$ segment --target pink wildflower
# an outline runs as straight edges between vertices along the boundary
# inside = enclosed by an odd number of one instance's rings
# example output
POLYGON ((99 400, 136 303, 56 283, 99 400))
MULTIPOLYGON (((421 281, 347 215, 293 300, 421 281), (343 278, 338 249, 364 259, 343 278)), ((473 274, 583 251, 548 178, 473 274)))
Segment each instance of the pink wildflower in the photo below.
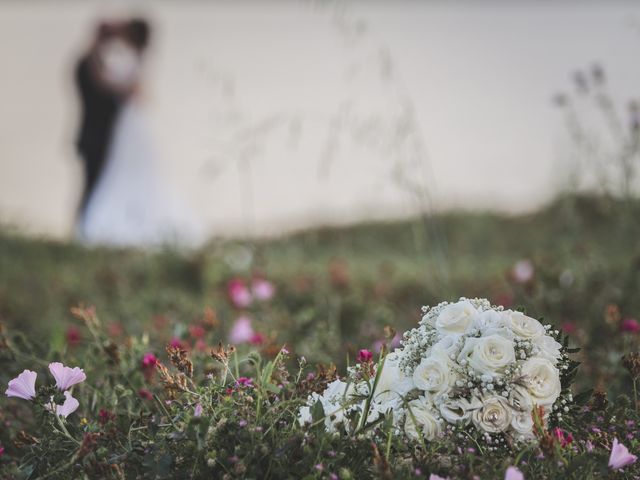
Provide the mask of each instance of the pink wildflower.
POLYGON ((516 283, 525 284, 531 281, 534 277, 535 269, 533 264, 530 260, 521 260, 515 263, 512 269, 511 274, 513 278, 516 283))
POLYGON ((267 301, 273 298, 275 294, 275 288, 273 284, 267 280, 262 278, 255 278, 252 283, 252 293, 255 298, 261 301, 267 301))
POLYGON ((138 391, 138 395, 141 399, 146 400, 151 400, 153 399, 153 395, 152 392, 146 389, 139 389, 138 391))
POLYGON ((524 476, 522 472, 514 466, 511 466, 506 469, 504 480, 524 480, 524 476))
POLYGON ((53 413, 55 407, 55 413, 57 416, 61 416, 65 418, 72 413, 76 411, 79 406, 78 400, 73 397, 69 391, 64 391, 65 400, 62 405, 53 405, 53 396, 51 399, 51 404, 45 405, 46 409, 53 413))
POLYGON ((264 343, 265 339, 263 334, 255 332, 253 335, 249 340, 249 343, 256 346, 261 345, 264 343))
POLYGON ((82 338, 80 330, 75 326, 73 325, 68 327, 65 333, 66 340, 68 345, 72 347, 76 346, 81 342, 82 338))
POLYGON ((203 408, 201 404, 199 403, 197 403, 194 409, 194 417, 198 418, 202 416, 203 410, 203 408))
POLYGON ((177 348, 185 350, 188 350, 189 345, 185 342, 183 342, 180 338, 176 337, 172 337, 171 342, 170 340, 169 346, 173 348, 177 348))
POLYGON ((562 448, 564 448, 572 443, 574 439, 571 433, 565 431, 558 427, 553 429, 553 434, 556 439, 562 448))
POLYGON ((142 360, 142 367, 143 369, 154 368, 156 365, 158 361, 157 357, 152 353, 145 353, 142 360))
POLYGON ((570 335, 574 335, 576 334, 578 330, 577 326, 575 322, 568 321, 563 323, 562 322, 561 329, 565 334, 570 335))
POLYGON ((191 337, 196 339, 200 339, 204 337, 206 333, 205 328, 200 325, 193 325, 189 326, 189 333, 191 337))
POLYGON ((614 440, 608 464, 608 466, 614 470, 622 469, 623 467, 627 466, 636 462, 637 456, 631 454, 626 447, 622 444, 618 442, 617 438, 614 440))
POLYGON ((56 385, 59 390, 63 391, 67 390, 74 385, 82 382, 87 379, 84 371, 78 367, 71 368, 65 366, 59 362, 53 362, 49 364, 49 369, 56 381, 56 385))
POLYGON ((240 316, 235 322, 231 330, 229 337, 230 342, 234 344, 247 343, 251 341, 255 334, 251 324, 252 323, 250 318, 245 316, 240 316))
POLYGON ((15 378, 9 381, 8 388, 5 393, 9 397, 14 397, 21 398, 25 400, 31 400, 36 397, 35 384, 37 376, 37 373, 29 370, 25 370, 15 378))
POLYGON ((235 307, 240 308, 246 308, 251 304, 252 300, 252 295, 249 289, 245 284, 243 280, 239 279, 232 279, 228 285, 227 292, 232 303, 235 307))

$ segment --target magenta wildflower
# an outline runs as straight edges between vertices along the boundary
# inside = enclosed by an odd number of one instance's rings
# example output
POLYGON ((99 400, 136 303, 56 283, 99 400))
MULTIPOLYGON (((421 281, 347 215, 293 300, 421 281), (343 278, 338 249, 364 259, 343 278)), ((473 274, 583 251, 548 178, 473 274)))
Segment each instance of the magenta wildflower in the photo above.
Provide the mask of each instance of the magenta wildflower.
POLYGON ((620 325, 620 327, 621 331, 629 333, 636 333, 640 332, 640 322, 633 318, 626 318, 628 319, 623 319, 620 325))
POLYGON ((152 353, 145 353, 142 360, 142 367, 145 368, 154 368, 158 362, 158 360, 156 356, 152 353))
POLYGON ((65 333, 66 340, 68 345, 72 347, 76 346, 81 342, 82 338, 80 330, 75 326, 73 325, 68 327, 65 333))
POLYGON ((35 384, 37 376, 37 373, 29 370, 25 370, 15 378, 9 381, 7 389, 5 393, 8 397, 15 397, 27 400, 31 400, 36 397, 35 384))
POLYGON ((361 349, 358 353, 357 357, 357 361, 360 363, 364 363, 371 362, 373 359, 373 355, 369 350, 365 349, 361 349))
POLYGON ((564 448, 571 444, 574 440, 572 434, 563 430, 563 429, 557 427, 553 429, 553 434, 556 439, 562 448, 564 448))
POLYGON ((239 377, 237 380, 236 384, 239 386, 246 387, 251 387, 253 386, 253 382, 251 378, 245 377, 239 377))

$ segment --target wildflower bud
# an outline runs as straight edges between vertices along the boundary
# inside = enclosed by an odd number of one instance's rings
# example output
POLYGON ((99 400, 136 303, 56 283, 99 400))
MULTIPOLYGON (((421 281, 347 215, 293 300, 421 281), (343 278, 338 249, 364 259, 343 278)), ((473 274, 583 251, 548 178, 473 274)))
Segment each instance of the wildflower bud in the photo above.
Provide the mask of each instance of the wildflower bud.
POLYGON ((358 354, 357 359, 358 363, 365 363, 372 362, 373 360, 373 355, 369 350, 365 349, 361 349, 358 354))

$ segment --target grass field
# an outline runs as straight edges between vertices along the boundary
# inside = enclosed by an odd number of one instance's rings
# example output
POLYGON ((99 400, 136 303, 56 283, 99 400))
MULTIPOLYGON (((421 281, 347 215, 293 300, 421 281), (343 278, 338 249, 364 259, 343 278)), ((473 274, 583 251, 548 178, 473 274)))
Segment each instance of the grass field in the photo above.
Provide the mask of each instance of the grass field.
POLYGON ((161 316, 169 319, 170 334, 183 335, 187 325, 200 317, 207 306, 215 311, 223 332, 228 330, 240 312, 229 303, 225 286, 233 278, 265 277, 275 284, 278 292, 270 303, 247 309, 258 329, 290 345, 311 359, 344 361, 343 347, 352 352, 377 340, 386 324, 402 332, 418 320, 420 306, 460 297, 486 297, 499 304, 521 306, 574 334, 576 341, 597 359, 602 335, 615 336, 618 332, 605 322, 607 307, 614 304, 625 319, 640 316, 638 289, 640 278, 639 207, 601 198, 566 197, 537 212, 523 216, 507 217, 489 213, 450 213, 418 220, 309 231, 278 239, 213 243, 201 250, 184 255, 170 250, 153 253, 135 250, 86 249, 78 245, 25 238, 11 232, 0 235, 0 319, 10 328, 16 328, 56 350, 64 346, 66 328, 74 322, 68 310, 78 304, 94 305, 105 322, 116 324, 130 334, 153 330, 152 319, 161 316), (535 268, 532 278, 519 282, 513 275, 514 264, 524 258, 535 268))
MULTIPOLYGON (((628 447, 637 450, 637 391, 633 368, 621 366, 622 355, 639 350, 640 308, 640 203, 597 197, 570 197, 560 199, 535 213, 511 217, 488 213, 448 213, 407 221, 315 230, 275 239, 214 242, 196 252, 87 249, 79 245, 28 238, 7 230, 0 234, 0 379, 3 384, 33 363, 45 366, 45 359, 65 359, 83 365, 94 383, 81 390, 84 418, 72 422, 67 448, 29 422, 20 403, 0 415, 8 427, 0 436, 0 448, 13 442, 10 460, 0 460, 11 478, 35 478, 51 468, 50 478, 66 478, 86 446, 83 442, 66 464, 78 431, 98 442, 81 464, 87 478, 175 478, 176 467, 193 460, 193 474, 177 478, 205 478, 213 472, 226 472, 223 478, 241 478, 266 467, 274 479, 285 473, 302 478, 334 478, 325 467, 341 472, 337 478, 390 478, 393 472, 401 478, 414 471, 449 473, 451 478, 500 477, 508 465, 516 463, 533 478, 594 478, 608 472, 605 459, 613 435, 623 435, 628 447), (582 363, 574 391, 593 388, 616 400, 614 410, 562 425, 580 439, 570 451, 544 451, 556 460, 537 464, 531 451, 496 458, 468 453, 456 464, 457 443, 435 443, 420 450, 376 436, 387 453, 383 460, 366 438, 337 439, 320 433, 303 433, 282 419, 295 418, 297 404, 309 385, 297 382, 280 392, 288 400, 274 403, 272 390, 260 390, 260 368, 286 368, 277 361, 256 367, 257 397, 239 392, 234 404, 222 387, 198 387, 196 394, 210 402, 206 426, 179 409, 173 418, 164 406, 158 411, 134 398, 137 387, 160 393, 161 383, 151 381, 139 363, 145 351, 167 362, 163 345, 174 344, 191 352, 196 367, 194 379, 213 368, 208 352, 221 341, 238 338, 238 325, 251 325, 238 344, 243 360, 235 365, 236 374, 252 375, 246 369, 257 361, 250 352, 257 349, 264 361, 274 358, 284 344, 294 359, 304 356, 308 365, 337 363, 339 372, 353 362, 359 349, 372 349, 393 336, 387 326, 399 333, 413 327, 422 315, 419 307, 461 297, 488 297, 494 304, 524 308, 529 314, 559 326, 582 351, 576 356, 582 363), (234 295, 234 286, 256 285, 263 280, 276 291, 244 303, 234 295), (233 416, 242 427, 249 421, 254 436, 219 426, 233 416), (77 305, 94 306, 101 326, 79 313, 70 310, 77 305), (22 428, 34 432, 29 453, 20 453, 24 442, 22 428), (303 441, 304 447, 291 464, 284 452, 303 441), (618 422, 609 435, 592 433, 608 422, 618 422), (203 449, 200 436, 205 429, 212 447, 203 449), (140 423, 144 438, 133 435, 131 427, 140 423), (136 472, 129 475, 118 470, 124 465, 136 472), (214 418, 220 437, 211 436, 214 418), (235 444, 230 450, 223 445, 233 436, 235 444), (266 453, 260 456, 256 441, 266 453)), ((616 473, 617 478, 633 478, 637 470, 616 473)))

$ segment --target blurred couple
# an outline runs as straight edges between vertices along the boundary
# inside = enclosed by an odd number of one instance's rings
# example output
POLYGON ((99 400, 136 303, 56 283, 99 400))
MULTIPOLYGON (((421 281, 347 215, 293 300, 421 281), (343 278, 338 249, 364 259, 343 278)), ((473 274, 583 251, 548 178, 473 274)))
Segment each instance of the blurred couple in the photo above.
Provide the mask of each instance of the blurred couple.
POLYGON ((96 29, 92 43, 76 65, 75 79, 81 102, 81 121, 77 142, 77 148, 84 166, 84 186, 77 217, 77 235, 84 243, 123 246, 136 246, 173 245, 196 246, 202 241, 202 233, 191 212, 183 206, 160 172, 158 159, 148 127, 141 98, 142 72, 143 61, 151 38, 151 25, 144 19, 135 18, 129 20, 100 23, 96 29))

